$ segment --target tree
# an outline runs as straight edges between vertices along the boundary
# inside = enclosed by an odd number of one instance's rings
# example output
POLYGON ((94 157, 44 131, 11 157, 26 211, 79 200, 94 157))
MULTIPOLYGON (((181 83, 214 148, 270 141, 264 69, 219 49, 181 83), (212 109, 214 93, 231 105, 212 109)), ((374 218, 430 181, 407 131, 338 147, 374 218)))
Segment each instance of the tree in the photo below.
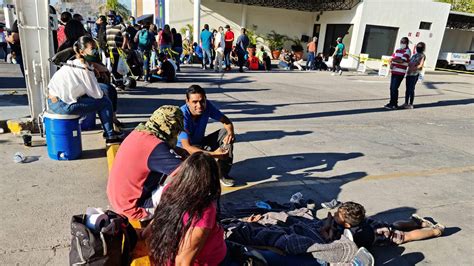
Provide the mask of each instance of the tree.
POLYGON ((474 1, 470 0, 438 0, 438 2, 448 3, 451 4, 451 10, 456 11, 471 13, 474 13, 474 1))
POLYGON ((105 4, 104 4, 99 7, 100 13, 105 14, 110 10, 114 10, 117 14, 117 15, 121 16, 124 20, 128 20, 127 19, 130 14, 130 10, 129 10, 122 4, 117 1, 119 0, 107 0, 105 4))

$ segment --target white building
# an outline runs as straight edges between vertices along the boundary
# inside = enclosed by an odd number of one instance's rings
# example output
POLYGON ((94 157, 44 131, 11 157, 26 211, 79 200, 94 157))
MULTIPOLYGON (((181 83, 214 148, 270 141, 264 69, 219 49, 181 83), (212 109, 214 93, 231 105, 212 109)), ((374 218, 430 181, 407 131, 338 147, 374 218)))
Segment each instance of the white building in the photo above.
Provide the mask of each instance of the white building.
MULTIPOLYGON (((450 11, 450 4, 436 2, 429 0, 346 0, 333 1, 285 0, 275 1, 268 0, 132 0, 138 16, 145 14, 153 14, 153 7, 156 1, 164 4, 164 22, 179 30, 187 24, 194 25, 194 36, 198 35, 203 24, 209 24, 212 29, 229 24, 237 35, 241 27, 246 27, 261 35, 265 34, 273 30, 292 37, 318 36, 318 51, 328 55, 337 37, 343 36, 343 41, 349 54, 356 55, 367 53, 369 57, 379 59, 383 55, 391 55, 402 37, 406 36, 411 40, 410 49, 421 41, 426 43, 426 68, 434 68, 443 39, 450 11)), ((350 56, 342 60, 342 66, 349 67, 357 67, 357 59, 350 56)), ((373 61, 369 61, 367 66, 377 68, 380 63, 373 61)))

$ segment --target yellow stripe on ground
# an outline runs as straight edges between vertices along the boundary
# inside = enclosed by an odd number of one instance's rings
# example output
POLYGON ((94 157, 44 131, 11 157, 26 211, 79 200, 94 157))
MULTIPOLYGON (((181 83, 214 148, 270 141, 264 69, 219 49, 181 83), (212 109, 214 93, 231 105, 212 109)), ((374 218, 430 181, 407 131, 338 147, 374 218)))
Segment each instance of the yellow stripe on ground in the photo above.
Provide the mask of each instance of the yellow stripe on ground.
MULTIPOLYGON (((464 167, 455 167, 443 168, 427 170, 407 172, 400 172, 387 174, 377 175, 371 175, 361 178, 360 180, 368 181, 369 180, 378 180, 395 178, 406 177, 429 176, 435 175, 446 174, 454 174, 470 172, 474 172, 474 166, 466 166, 464 167)), ((249 183, 245 185, 233 187, 227 187, 221 186, 222 194, 230 193, 251 187, 259 184, 276 181, 275 185, 281 183, 276 180, 264 180, 266 181, 255 182, 249 183)), ((324 179, 305 180, 302 184, 306 183, 307 184, 312 182, 324 182, 331 181, 331 178, 326 178, 324 179)))
POLYGON ((474 166, 467 166, 463 167, 457 167, 443 168, 427 170, 422 171, 404 172, 393 173, 389 174, 377 175, 370 175, 363 178, 361 179, 364 180, 375 180, 395 178, 401 177, 420 176, 427 176, 443 174, 454 174, 459 173, 470 172, 474 171, 474 166))

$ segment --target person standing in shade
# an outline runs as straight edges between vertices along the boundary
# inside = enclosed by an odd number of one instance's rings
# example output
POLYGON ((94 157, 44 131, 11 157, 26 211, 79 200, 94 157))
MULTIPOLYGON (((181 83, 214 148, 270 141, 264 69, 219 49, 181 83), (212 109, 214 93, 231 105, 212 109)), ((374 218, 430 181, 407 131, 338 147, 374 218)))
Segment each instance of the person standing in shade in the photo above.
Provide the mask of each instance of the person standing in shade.
POLYGON ((149 83, 151 74, 150 71, 150 64, 151 52, 155 44, 155 35, 151 26, 149 22, 143 27, 143 29, 138 32, 134 38, 134 40, 138 45, 138 49, 140 53, 143 57, 143 68, 144 82, 149 83))
POLYGON ((390 102, 384 106, 387 109, 398 109, 398 98, 399 94, 398 90, 401 83, 407 71, 408 63, 410 60, 411 50, 408 48, 409 40, 407 37, 403 37, 400 42, 400 46, 395 52, 392 56, 390 67, 391 69, 390 96, 390 102))
POLYGON ((71 13, 66 11, 66 12, 61 13, 60 20, 60 25, 58 26, 57 35, 58 47, 62 45, 66 40, 65 29, 66 24, 71 20, 72 20, 72 15, 71 13))
POLYGON ((218 72, 223 69, 224 52, 225 48, 224 34, 224 30, 222 26, 218 27, 218 31, 215 36, 214 43, 215 55, 216 53, 214 65, 215 67, 215 72, 218 72))
POLYGON ((226 69, 228 71, 230 71, 231 67, 230 53, 231 55, 234 39, 234 34, 231 30, 230 26, 228 25, 225 26, 226 31, 224 36, 225 42, 225 48, 224 53, 226 69))
POLYGON ((204 89, 197 85, 191 85, 186 92, 186 104, 180 107, 184 117, 184 129, 180 134, 178 138, 178 146, 183 148, 190 154, 198 152, 206 152, 214 158, 218 160, 219 167, 221 172, 221 184, 229 187, 234 185, 234 179, 229 176, 233 160, 233 145, 235 138, 234 128, 231 120, 220 111, 212 102, 207 99, 204 89), (223 128, 212 133, 206 136, 205 131, 210 118, 219 121, 223 124, 223 128))
POLYGON ((7 62, 8 50, 8 46, 6 41, 6 37, 4 28, 0 26, 0 47, 3 51, 4 57, 5 62, 7 62))
POLYGON ((180 62, 181 55, 183 52, 183 43, 182 36, 181 34, 177 32, 175 28, 172 28, 171 30, 173 37, 173 47, 172 49, 177 53, 173 55, 176 63, 177 69, 177 70, 175 71, 180 72, 180 66, 181 60, 180 62))
POLYGON ((424 42, 419 42, 416 47, 416 53, 412 56, 408 65, 408 68, 406 76, 406 84, 405 103, 400 108, 407 109, 414 109, 413 105, 415 94, 415 86, 419 78, 421 72, 423 68, 426 57, 424 53, 426 46, 424 42))
POLYGON ((17 20, 15 20, 11 28, 11 34, 7 35, 6 40, 10 45, 12 53, 14 53, 16 57, 16 61, 18 65, 19 63, 19 65, 24 78, 25 77, 23 60, 22 59, 22 53, 20 41, 18 24, 17 20))
POLYGON ((118 49, 126 49, 128 46, 128 35, 126 32, 126 27, 118 21, 115 11, 111 10, 108 13, 106 32, 106 37, 108 49, 112 56, 111 60, 112 62, 112 74, 117 82, 117 86, 124 88, 122 81, 121 83, 123 77, 117 71, 120 56, 118 49))
POLYGON ((246 62, 245 57, 247 53, 247 48, 251 42, 246 34, 246 30, 247 29, 243 28, 241 30, 241 34, 238 38, 236 44, 236 49, 238 57, 239 71, 239 72, 243 73, 243 67, 245 63, 246 62))
POLYGON ((333 69, 334 73, 331 75, 335 75, 337 74, 342 75, 342 70, 340 66, 342 59, 345 54, 345 46, 342 42, 342 37, 338 37, 336 41, 337 43, 335 50, 333 54, 333 69))
POLYGON ((209 25, 205 24, 203 30, 200 35, 201 45, 202 51, 203 49, 202 69, 207 69, 207 63, 208 61, 210 65, 211 63, 211 50, 213 45, 212 41, 213 39, 213 35, 209 30, 209 25))
POLYGON ((307 44, 307 55, 308 55, 306 63, 306 69, 307 71, 312 70, 314 70, 315 64, 315 59, 317 48, 317 37, 313 37, 313 40, 307 44))

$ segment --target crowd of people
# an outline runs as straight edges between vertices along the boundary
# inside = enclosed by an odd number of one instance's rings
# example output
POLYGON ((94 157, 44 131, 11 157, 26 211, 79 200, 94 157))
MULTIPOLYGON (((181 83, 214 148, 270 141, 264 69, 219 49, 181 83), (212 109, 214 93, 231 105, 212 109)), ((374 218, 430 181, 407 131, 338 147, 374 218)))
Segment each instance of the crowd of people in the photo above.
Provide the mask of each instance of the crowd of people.
MULTIPOLYGON (((211 31, 205 23, 198 42, 191 43, 189 35, 184 37, 168 24, 161 29, 150 23, 139 25, 132 16, 125 22, 111 10, 106 16, 100 16, 96 22, 96 27, 86 30, 81 22, 82 16, 64 12, 60 16, 61 24, 57 31, 57 56, 60 68, 53 76, 48 86, 48 103, 50 111, 59 114, 77 114, 98 113, 107 143, 121 142, 108 179, 107 194, 110 203, 114 210, 132 220, 138 220, 149 224, 139 235, 148 242, 150 258, 157 265, 171 264, 184 265, 218 265, 229 260, 228 243, 224 239, 224 231, 219 221, 221 186, 234 186, 235 180, 230 176, 233 160, 235 134, 233 122, 209 100, 204 89, 196 84, 186 90, 185 101, 181 107, 168 105, 160 106, 146 122, 139 124, 124 140, 120 131, 121 123, 116 119, 117 103, 117 88, 123 87, 123 72, 120 60, 128 62, 128 72, 137 72, 145 82, 163 81, 167 82, 174 81, 182 63, 200 62, 203 69, 213 69, 217 72, 230 70, 234 63, 242 73, 245 66, 250 70, 272 70, 271 59, 263 47, 257 51, 248 51, 250 41, 244 28, 236 39, 229 25, 211 31), (206 136, 206 129, 210 119, 220 121, 222 128, 206 136)), ((416 215, 410 219, 389 224, 367 218, 363 206, 353 202, 345 202, 332 214, 318 224, 316 233, 321 245, 329 245, 341 239, 342 235, 349 237, 359 247, 392 244, 398 245, 411 241, 441 236, 444 230, 444 225, 434 224, 416 215)), ((418 43, 416 47, 417 54, 412 55, 408 47, 409 40, 405 36, 392 58, 391 99, 386 108, 393 109, 397 107, 398 89, 406 74, 407 91, 403 108, 409 109, 413 108, 415 84, 423 66, 425 43, 418 43)), ((316 70, 327 70, 322 54, 317 54, 317 37, 307 44, 308 59, 305 66, 302 58, 294 52, 282 49, 278 66, 283 69, 316 70)), ((18 36, 18 27, 14 25, 11 35, 0 37, 0 48, 6 47, 2 43, 9 42, 16 59, 22 62, 18 36)), ((346 52, 342 38, 338 38, 333 57, 333 70, 335 75, 342 75, 340 63, 346 52)), ((249 224, 259 222, 254 216, 244 221, 249 224)))

